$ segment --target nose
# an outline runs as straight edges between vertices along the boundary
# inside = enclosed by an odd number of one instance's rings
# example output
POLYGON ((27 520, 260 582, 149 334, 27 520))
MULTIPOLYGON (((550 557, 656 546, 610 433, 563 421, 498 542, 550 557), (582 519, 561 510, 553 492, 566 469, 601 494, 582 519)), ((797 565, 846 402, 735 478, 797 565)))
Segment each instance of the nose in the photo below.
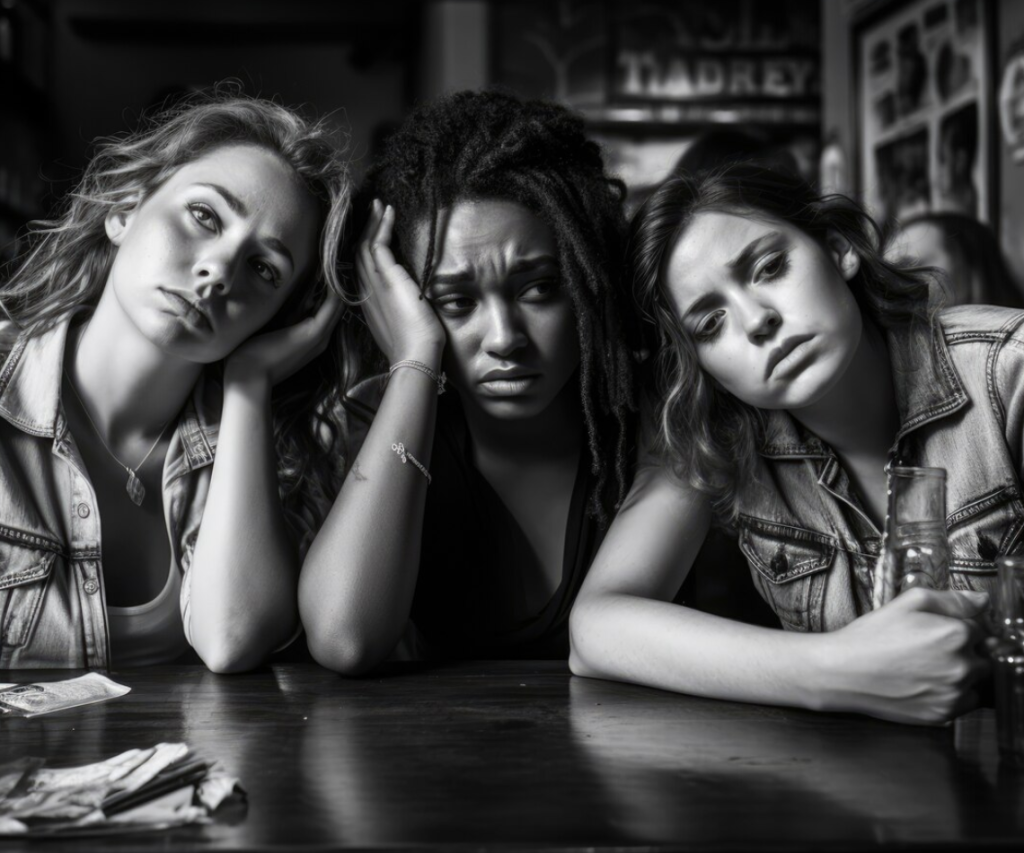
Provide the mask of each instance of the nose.
POLYGON ((750 341, 757 343, 770 339, 781 324, 782 320, 781 315, 771 306, 752 299, 746 299, 741 305, 743 327, 750 341))
POLYGON ((515 306, 502 300, 496 300, 491 306, 487 316, 488 323, 483 342, 484 347, 488 354, 501 358, 508 357, 526 344, 527 338, 519 313, 515 306))
POLYGON ((233 259, 225 252, 209 252, 195 262, 192 269, 193 285, 198 296, 205 298, 215 293, 223 296, 230 291, 234 265, 233 259))

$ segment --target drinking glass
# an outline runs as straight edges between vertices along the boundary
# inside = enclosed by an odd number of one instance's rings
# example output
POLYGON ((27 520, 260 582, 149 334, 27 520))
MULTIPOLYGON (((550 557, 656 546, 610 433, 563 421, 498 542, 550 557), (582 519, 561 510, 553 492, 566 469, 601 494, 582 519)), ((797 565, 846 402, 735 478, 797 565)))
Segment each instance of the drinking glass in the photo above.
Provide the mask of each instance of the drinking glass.
POLYGON ((998 739, 1001 756, 1015 763, 1024 764, 1024 556, 1003 556, 996 559, 997 585, 992 601, 994 636, 990 646, 994 675, 998 739))
POLYGON ((949 589, 949 551, 947 534, 945 493, 946 473, 943 468, 894 467, 889 472, 888 507, 883 544, 882 560, 874 578, 873 603, 876 608, 886 604, 901 592, 914 587, 923 587, 940 590, 949 589))

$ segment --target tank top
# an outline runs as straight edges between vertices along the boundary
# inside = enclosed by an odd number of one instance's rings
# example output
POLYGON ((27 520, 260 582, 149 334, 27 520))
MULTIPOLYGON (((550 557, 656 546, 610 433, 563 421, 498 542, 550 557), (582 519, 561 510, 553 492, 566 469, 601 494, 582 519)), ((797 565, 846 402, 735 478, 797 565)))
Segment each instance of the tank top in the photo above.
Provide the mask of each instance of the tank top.
POLYGON ((472 461, 471 444, 460 403, 447 397, 441 399, 431 465, 433 481, 428 494, 423 531, 420 566, 411 615, 426 657, 469 659, 567 659, 569 652, 568 619, 572 605, 604 534, 587 510, 587 499, 592 487, 586 450, 582 452, 570 504, 565 535, 561 581, 549 601, 538 610, 528 608, 520 581, 525 566, 538 560, 516 520, 472 461))
POLYGON ((181 573, 172 560, 165 585, 155 598, 144 604, 126 607, 107 606, 107 611, 112 663, 114 667, 129 667, 148 666, 169 663, 178 658, 190 648, 185 637, 180 607, 181 573))

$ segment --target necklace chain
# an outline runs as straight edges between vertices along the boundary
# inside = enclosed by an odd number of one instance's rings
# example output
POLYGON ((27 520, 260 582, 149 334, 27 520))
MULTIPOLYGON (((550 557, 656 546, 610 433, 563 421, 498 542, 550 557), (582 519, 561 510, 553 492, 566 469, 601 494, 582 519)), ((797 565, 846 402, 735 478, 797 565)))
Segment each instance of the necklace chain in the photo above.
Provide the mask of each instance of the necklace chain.
MULTIPOLYGON (((107 453, 121 467, 125 469, 129 476, 126 486, 126 490, 129 496, 136 505, 140 507, 145 496, 145 490, 138 476, 137 472, 145 463, 156 448, 164 435, 173 418, 168 419, 155 440, 140 462, 133 468, 123 463, 116 454, 112 451, 90 413, 65 366, 64 374, 70 388, 91 426, 94 433, 107 453)), ((76 341, 73 357, 76 364, 80 345, 85 329, 83 328, 76 341)))

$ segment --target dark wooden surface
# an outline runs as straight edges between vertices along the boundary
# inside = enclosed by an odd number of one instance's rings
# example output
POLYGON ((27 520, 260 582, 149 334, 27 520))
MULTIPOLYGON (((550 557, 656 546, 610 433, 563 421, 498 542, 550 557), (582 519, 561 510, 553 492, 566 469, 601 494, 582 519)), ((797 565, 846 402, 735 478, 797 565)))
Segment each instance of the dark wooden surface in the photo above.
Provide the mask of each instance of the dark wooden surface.
MULTIPOLYGON (((249 793, 248 813, 223 816, 211 825, 98 841, 0 842, 0 850, 162 850, 404 848, 472 849, 624 847, 690 849, 861 849, 881 846, 1021 849, 1024 844, 1024 773, 998 761, 992 711, 979 710, 944 728, 907 727, 863 718, 712 701, 570 676, 564 664, 504 662, 397 666, 368 679, 344 679, 311 665, 287 664, 240 676, 216 676, 199 667, 167 667, 111 673, 133 691, 114 702, 38 718, 0 720, 0 754, 6 759, 38 754, 55 766, 87 763, 162 741, 183 741, 241 778, 249 793)), ((34 681, 38 673, 0 673, 0 681, 34 681)))

